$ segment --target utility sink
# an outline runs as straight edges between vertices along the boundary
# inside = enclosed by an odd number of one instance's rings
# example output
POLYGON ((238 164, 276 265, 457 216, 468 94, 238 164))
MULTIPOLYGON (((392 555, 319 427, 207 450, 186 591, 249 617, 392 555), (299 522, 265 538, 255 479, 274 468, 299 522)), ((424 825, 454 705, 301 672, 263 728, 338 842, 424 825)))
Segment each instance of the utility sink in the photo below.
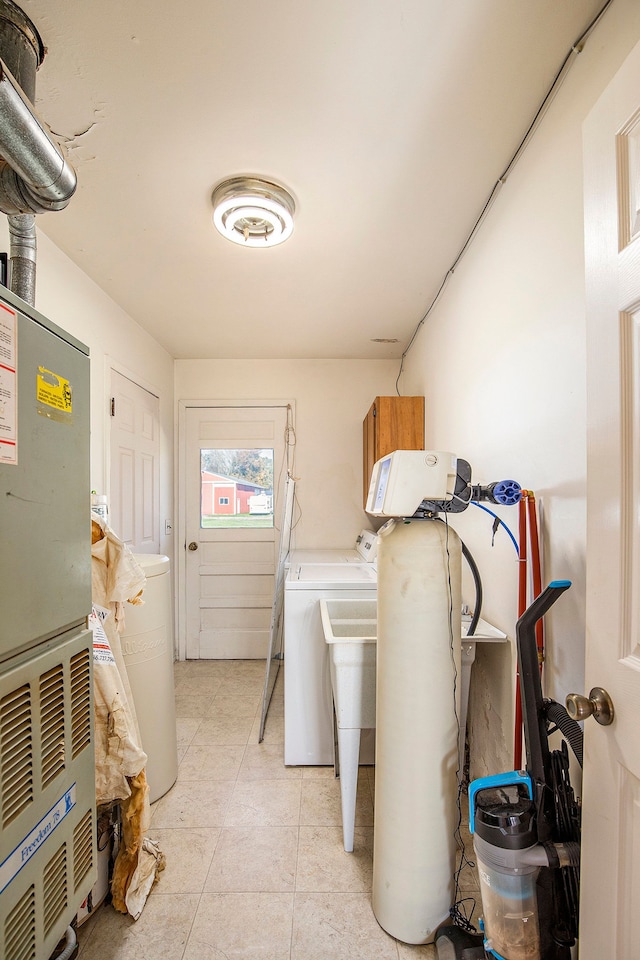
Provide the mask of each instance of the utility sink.
MULTIPOLYGON (((329 648, 331 682, 336 718, 341 789, 344 849, 349 852, 353 850, 353 843, 360 734, 361 729, 374 728, 376 724, 376 658, 377 636, 377 599, 321 599, 319 602, 325 640, 329 648)), ((479 618, 474 637, 466 637, 471 617, 462 617, 461 658, 460 751, 463 756, 471 664, 474 662, 477 642, 505 642, 506 635, 485 621, 479 618)))
POLYGON ((320 599, 320 605, 324 636, 329 648, 331 681, 338 729, 375 728, 375 695, 377 627, 377 601, 368 599, 320 599))
POLYGON ((336 769, 340 771, 340 782, 344 848, 346 852, 353 852, 357 782, 361 729, 374 728, 376 723, 376 655, 377 633, 377 601, 373 599, 320 599, 320 608, 324 634, 330 655, 330 672, 336 721, 338 746, 336 769))

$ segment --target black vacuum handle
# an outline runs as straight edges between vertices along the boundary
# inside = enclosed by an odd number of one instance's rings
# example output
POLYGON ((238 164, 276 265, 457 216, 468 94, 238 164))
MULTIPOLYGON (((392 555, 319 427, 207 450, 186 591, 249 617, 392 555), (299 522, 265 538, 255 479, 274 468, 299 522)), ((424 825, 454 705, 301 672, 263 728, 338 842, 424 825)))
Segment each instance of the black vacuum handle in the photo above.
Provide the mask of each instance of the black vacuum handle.
POLYGON ((549 792, 543 789, 551 783, 550 753, 548 745, 546 714, 544 710, 535 627, 537 622, 572 584, 569 580, 552 581, 546 588, 530 605, 516 623, 516 638, 520 678, 520 685, 527 763, 527 770, 533 782, 536 794, 538 840, 543 842, 549 838, 553 811, 548 808, 549 792))
POLYGON ((571 586, 571 581, 567 580, 557 580, 550 583, 545 589, 530 605, 521 616, 517 622, 517 629, 535 631, 535 625, 539 619, 543 616, 559 597, 559 596, 571 586))

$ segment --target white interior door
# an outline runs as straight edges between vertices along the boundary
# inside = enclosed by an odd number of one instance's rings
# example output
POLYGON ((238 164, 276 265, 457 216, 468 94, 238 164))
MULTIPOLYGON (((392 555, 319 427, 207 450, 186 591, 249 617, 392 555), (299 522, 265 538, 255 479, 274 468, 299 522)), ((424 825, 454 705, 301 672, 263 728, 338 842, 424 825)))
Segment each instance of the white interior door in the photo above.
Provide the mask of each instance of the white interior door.
POLYGON ((159 459, 160 453, 159 398, 112 368, 111 379, 110 485, 109 522, 115 533, 136 553, 159 553, 160 545, 159 495, 159 459))
POLYGON ((285 454, 288 406, 226 406, 188 407, 185 413, 185 533, 186 655, 188 659, 246 659, 267 657, 279 540, 279 533, 274 518, 279 518, 282 510, 281 498, 286 477, 285 454))
POLYGON ((612 726, 599 726, 592 717, 585 722, 585 761, 583 787, 583 848, 581 874, 580 960, 635 960, 640 954, 636 922, 640 900, 640 47, 636 48, 589 116, 584 127, 585 186, 585 230, 588 314, 588 505, 586 693, 597 685, 609 691, 616 711, 612 726))

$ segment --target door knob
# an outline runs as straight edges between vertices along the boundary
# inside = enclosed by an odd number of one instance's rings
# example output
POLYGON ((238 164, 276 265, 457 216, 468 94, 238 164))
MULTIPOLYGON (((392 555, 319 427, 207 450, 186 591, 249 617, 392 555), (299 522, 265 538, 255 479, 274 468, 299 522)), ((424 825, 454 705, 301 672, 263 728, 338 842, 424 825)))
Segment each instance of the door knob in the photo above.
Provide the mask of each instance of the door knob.
POLYGON ((588 698, 579 694, 568 694, 566 698, 566 708, 571 718, 577 721, 581 721, 593 715, 595 720, 602 725, 610 725, 614 718, 614 705, 607 691, 600 687, 593 687, 588 698))
POLYGON ((198 543, 194 541, 193 541, 189 543, 188 548, 190 551, 194 551, 198 550, 198 543))

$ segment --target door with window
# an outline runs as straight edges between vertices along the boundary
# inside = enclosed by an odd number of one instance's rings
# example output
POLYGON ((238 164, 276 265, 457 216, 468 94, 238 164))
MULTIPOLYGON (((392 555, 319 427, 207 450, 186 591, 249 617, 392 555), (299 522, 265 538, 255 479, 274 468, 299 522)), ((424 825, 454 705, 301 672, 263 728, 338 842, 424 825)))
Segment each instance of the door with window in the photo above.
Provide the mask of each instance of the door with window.
POLYGON ((185 562, 186 632, 186 658, 191 659, 242 659, 263 658, 267 656, 280 532, 278 528, 286 471, 285 455, 289 405, 274 405, 186 407, 184 423, 185 562))
POLYGON ((616 713, 612 725, 600 725, 592 718, 585 720, 585 749, 581 885, 580 954, 581 960, 634 960, 639 954, 636 920, 640 898, 640 331, 640 45, 632 53, 586 120, 584 132, 586 274, 587 278, 588 454, 586 690, 576 692, 589 694, 594 687, 606 688, 612 699, 616 713))

